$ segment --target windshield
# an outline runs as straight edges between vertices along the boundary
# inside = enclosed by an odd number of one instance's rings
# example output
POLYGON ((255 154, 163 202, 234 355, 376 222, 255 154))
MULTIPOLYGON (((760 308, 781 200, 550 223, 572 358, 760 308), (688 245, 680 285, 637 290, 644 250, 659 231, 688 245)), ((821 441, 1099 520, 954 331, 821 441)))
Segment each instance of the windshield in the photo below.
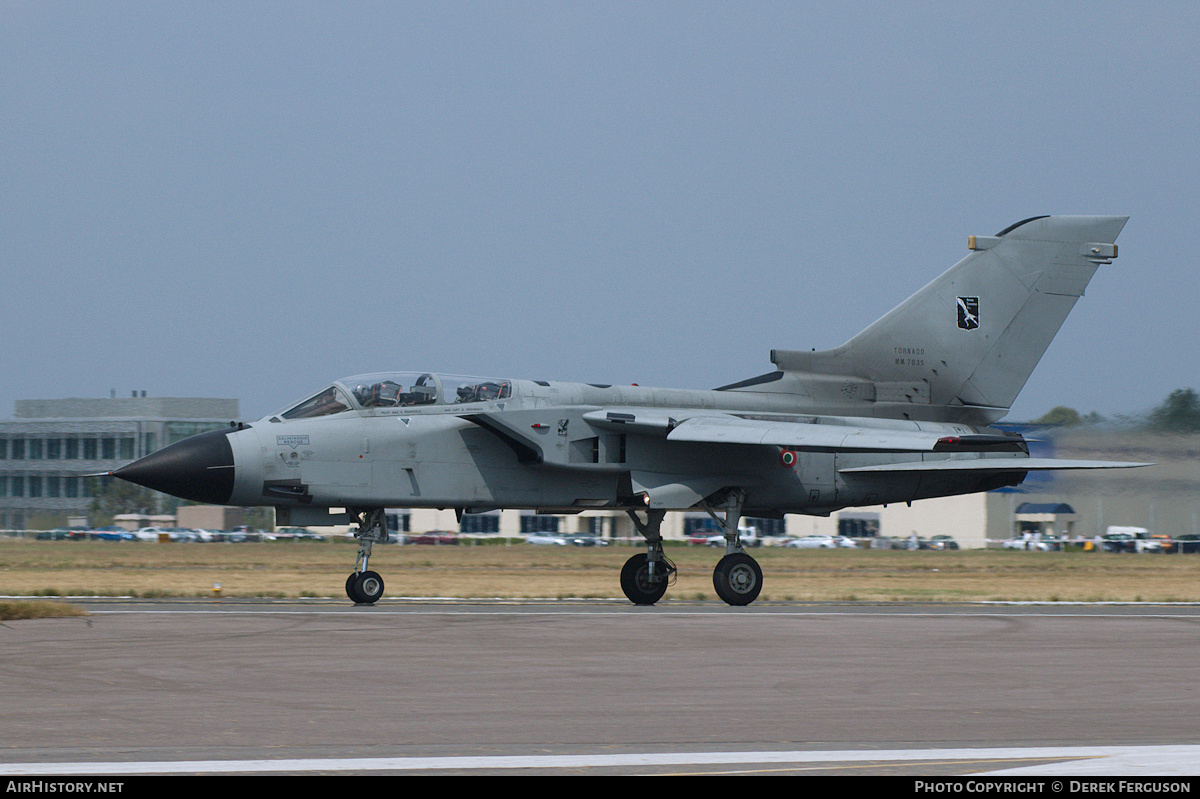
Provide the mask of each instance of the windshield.
POLYGON ((296 419, 311 418, 338 413, 350 409, 350 405, 342 391, 335 386, 331 386, 318 394, 302 402, 280 415, 286 419, 296 419))

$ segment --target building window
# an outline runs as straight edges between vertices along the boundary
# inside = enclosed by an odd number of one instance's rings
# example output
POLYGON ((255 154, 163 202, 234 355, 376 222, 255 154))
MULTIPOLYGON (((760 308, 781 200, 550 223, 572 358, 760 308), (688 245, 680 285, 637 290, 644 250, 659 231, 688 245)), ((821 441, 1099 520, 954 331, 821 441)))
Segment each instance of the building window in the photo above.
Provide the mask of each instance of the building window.
POLYGON ((27 478, 27 496, 33 498, 40 498, 42 495, 42 477, 37 475, 32 475, 27 478))
POLYGON ((43 445, 44 443, 42 439, 30 439, 28 442, 28 456, 30 460, 42 460, 43 456, 43 445))
POLYGON ((11 451, 13 460, 25 460, 25 445, 26 443, 24 439, 13 439, 11 443, 12 448, 11 451))
POLYGON ((460 532, 466 534, 498 534, 500 518, 494 514, 464 514, 460 524, 460 532))
POLYGON ((60 460, 62 457, 61 439, 57 438, 51 438, 46 440, 46 460, 60 460))
POLYGON ((15 497, 23 497, 25 494, 24 487, 25 489, 24 478, 25 477, 17 475, 10 478, 10 485, 11 491, 10 496, 15 497))
POLYGON ((520 521, 522 534, 539 533, 557 533, 559 529, 560 517, 547 515, 522 515, 520 521))
POLYGON ((134 453, 135 443, 135 439, 130 437, 124 437, 119 440, 120 448, 120 458, 124 460, 131 460, 135 457, 134 453))
POLYGON ((174 443, 197 434, 227 427, 224 423, 186 422, 167 422, 168 443, 174 443))
POLYGON ((594 535, 607 538, 611 538, 616 536, 616 517, 609 515, 597 515, 586 518, 587 527, 587 531, 594 535))
POLYGON ((83 440, 83 459, 88 460, 97 460, 97 439, 88 438, 83 440))
POLYGON ((47 476, 45 479, 46 496, 52 498, 61 498, 61 478, 58 476, 47 476))
POLYGON ((760 518, 747 518, 742 521, 742 526, 747 526, 754 527, 757 531, 758 535, 762 537, 782 537, 786 535, 786 525, 784 519, 760 518))
POLYGON ((80 478, 76 477, 66 477, 64 480, 64 496, 68 498, 77 498, 79 495, 79 484, 80 478))
POLYGON ((863 512, 849 512, 838 515, 838 534, 853 538, 878 537, 880 529, 880 517, 879 513, 863 512))
POLYGON ((4 460, 8 459, 8 438, 0 438, 0 460, 4 460))
POLYGON ((689 537, 708 534, 713 535, 720 533, 721 529, 717 523, 709 517, 689 516, 684 518, 684 528, 683 532, 685 537, 689 537))
POLYGON ((101 440, 101 457, 105 460, 112 460, 116 459, 116 438, 106 437, 101 440))
POLYGON ((80 456, 79 440, 75 438, 65 439, 65 459, 70 460, 78 459, 80 456))

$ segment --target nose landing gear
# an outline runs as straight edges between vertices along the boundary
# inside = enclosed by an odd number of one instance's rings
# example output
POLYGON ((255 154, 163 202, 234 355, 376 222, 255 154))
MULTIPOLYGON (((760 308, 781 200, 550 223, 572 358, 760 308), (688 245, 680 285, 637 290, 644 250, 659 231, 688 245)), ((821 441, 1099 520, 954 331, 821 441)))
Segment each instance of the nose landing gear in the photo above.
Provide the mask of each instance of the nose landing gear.
POLYGON ((373 571, 353 572, 347 579, 346 590, 348 597, 358 604, 374 604, 384 593, 384 583, 380 575, 373 571))
POLYGON ((356 604, 372 605, 384 594, 384 581, 378 573, 368 570, 368 564, 373 544, 377 542, 386 542, 389 537, 383 508, 369 511, 355 513, 359 519, 358 529, 353 533, 360 543, 354 572, 349 575, 346 582, 346 594, 356 604))

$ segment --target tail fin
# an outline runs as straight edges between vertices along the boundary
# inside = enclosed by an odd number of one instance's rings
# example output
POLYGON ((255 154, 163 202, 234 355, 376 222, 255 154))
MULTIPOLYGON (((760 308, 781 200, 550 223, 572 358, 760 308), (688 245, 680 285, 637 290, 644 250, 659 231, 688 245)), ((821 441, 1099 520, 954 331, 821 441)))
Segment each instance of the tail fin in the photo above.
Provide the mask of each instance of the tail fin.
MULTIPOLYGON (((1115 240, 1129 217, 1093 216, 1043 216, 1022 221, 991 237, 969 237, 970 255, 841 347, 821 352, 772 351, 772 359, 783 375, 831 388, 841 380, 843 394, 876 402, 875 415, 990 422, 1001 417, 1010 407, 1098 267, 1117 256, 1115 240), (913 404, 930 406, 926 411, 913 408, 913 404)), ((787 391, 788 380, 782 380, 777 389, 787 391)))

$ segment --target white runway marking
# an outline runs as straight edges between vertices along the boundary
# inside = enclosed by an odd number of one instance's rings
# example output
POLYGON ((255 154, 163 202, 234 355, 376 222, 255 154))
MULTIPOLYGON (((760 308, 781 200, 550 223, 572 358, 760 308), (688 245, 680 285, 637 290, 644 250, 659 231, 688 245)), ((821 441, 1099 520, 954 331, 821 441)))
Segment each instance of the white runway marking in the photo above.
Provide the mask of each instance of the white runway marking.
POLYGON ((984 773, 999 776, 1087 776, 1092 775, 1154 777, 1200 775, 1200 745, 1171 746, 1111 746, 871 750, 726 752, 548 755, 308 759, 39 763, 0 763, 0 775, 12 776, 173 774, 266 773, 473 770, 568 769, 664 766, 792 765, 867 762, 956 761, 990 761, 984 773), (1007 769, 997 760, 1062 759, 1056 763, 1007 769))

